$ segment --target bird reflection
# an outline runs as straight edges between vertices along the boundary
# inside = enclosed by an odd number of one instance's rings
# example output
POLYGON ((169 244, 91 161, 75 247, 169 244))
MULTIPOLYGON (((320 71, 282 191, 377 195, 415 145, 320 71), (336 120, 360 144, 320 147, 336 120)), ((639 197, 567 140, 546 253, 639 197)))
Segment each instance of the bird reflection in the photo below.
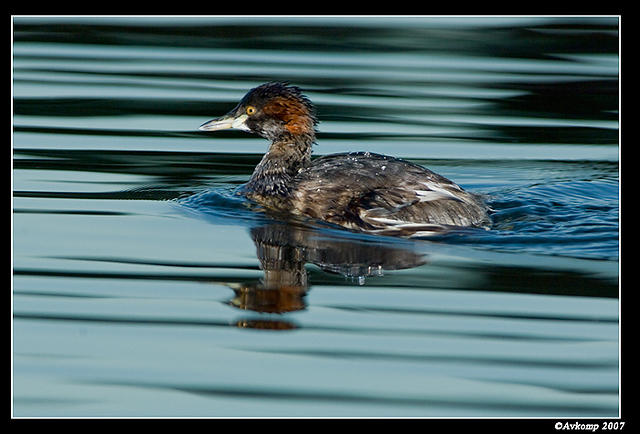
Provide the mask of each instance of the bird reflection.
MULTIPOLYGON (((426 263, 424 255, 413 251, 410 243, 391 246, 378 242, 329 236, 309 228, 279 222, 275 222, 252 228, 250 232, 255 245, 263 276, 258 282, 232 285, 235 295, 229 304, 239 309, 264 313, 279 314, 306 309, 305 297, 309 288, 307 271, 304 265, 311 263, 330 273, 339 274, 357 280, 361 285, 369 276, 381 276, 385 270, 392 270, 412 268, 426 263)), ((247 328, 289 330, 296 328, 295 324, 280 317, 263 317, 259 319, 243 319, 236 322, 237 327, 247 328)))

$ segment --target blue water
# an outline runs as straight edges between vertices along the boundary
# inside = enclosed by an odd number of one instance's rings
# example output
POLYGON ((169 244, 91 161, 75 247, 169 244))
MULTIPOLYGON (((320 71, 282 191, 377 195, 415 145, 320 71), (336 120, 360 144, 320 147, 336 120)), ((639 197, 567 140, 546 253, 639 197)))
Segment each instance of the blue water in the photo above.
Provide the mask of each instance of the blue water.
POLYGON ((13 23, 12 411, 14 417, 154 416, 167 417, 614 417, 619 415, 619 229, 618 18, 598 17, 421 18, 15 17, 13 23), (233 193, 247 179, 267 148, 265 140, 240 132, 202 133, 196 129, 205 121, 230 110, 249 88, 270 80, 286 80, 303 88, 317 107, 320 123, 314 155, 363 150, 393 155, 422 165, 485 197, 493 212, 491 230, 464 230, 430 238, 410 240, 354 233, 313 220, 269 215, 233 193))

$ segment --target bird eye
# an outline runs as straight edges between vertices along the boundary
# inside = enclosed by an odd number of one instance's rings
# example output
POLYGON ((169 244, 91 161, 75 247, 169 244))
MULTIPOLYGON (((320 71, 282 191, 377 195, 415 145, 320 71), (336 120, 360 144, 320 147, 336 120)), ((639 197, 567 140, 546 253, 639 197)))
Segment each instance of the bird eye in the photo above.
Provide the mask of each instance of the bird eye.
POLYGON ((248 106, 245 111, 247 115, 251 115, 255 114, 257 110, 256 109, 254 106, 248 106))

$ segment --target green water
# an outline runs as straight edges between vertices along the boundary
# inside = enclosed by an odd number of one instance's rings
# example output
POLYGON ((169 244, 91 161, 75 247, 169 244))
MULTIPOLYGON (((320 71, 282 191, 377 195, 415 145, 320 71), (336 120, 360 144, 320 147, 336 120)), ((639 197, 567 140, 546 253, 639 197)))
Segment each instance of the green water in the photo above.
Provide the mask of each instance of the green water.
POLYGON ((13 416, 278 417, 282 416, 541 417, 611 417, 619 415, 619 243, 618 18, 463 18, 429 18, 17 17, 13 18, 13 282, 13 416), (317 107, 320 123, 315 155, 364 150, 406 158, 442 174, 471 191, 484 195, 493 209, 493 228, 413 241, 356 234, 308 221, 286 221, 252 209, 232 191, 247 181, 268 143, 242 132, 203 133, 196 130, 206 120, 229 111, 248 89, 270 80, 286 80, 303 88, 317 107))

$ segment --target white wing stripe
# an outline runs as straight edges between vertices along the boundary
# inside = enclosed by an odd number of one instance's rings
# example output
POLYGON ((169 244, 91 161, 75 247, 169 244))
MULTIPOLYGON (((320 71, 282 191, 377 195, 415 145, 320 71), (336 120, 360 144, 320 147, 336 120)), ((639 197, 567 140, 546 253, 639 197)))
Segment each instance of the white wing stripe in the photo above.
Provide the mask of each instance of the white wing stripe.
POLYGON ((421 202, 427 201, 431 201, 445 198, 448 199, 452 199, 458 201, 462 200, 453 193, 429 183, 423 182, 423 183, 429 190, 415 190, 415 192, 419 197, 421 202))

